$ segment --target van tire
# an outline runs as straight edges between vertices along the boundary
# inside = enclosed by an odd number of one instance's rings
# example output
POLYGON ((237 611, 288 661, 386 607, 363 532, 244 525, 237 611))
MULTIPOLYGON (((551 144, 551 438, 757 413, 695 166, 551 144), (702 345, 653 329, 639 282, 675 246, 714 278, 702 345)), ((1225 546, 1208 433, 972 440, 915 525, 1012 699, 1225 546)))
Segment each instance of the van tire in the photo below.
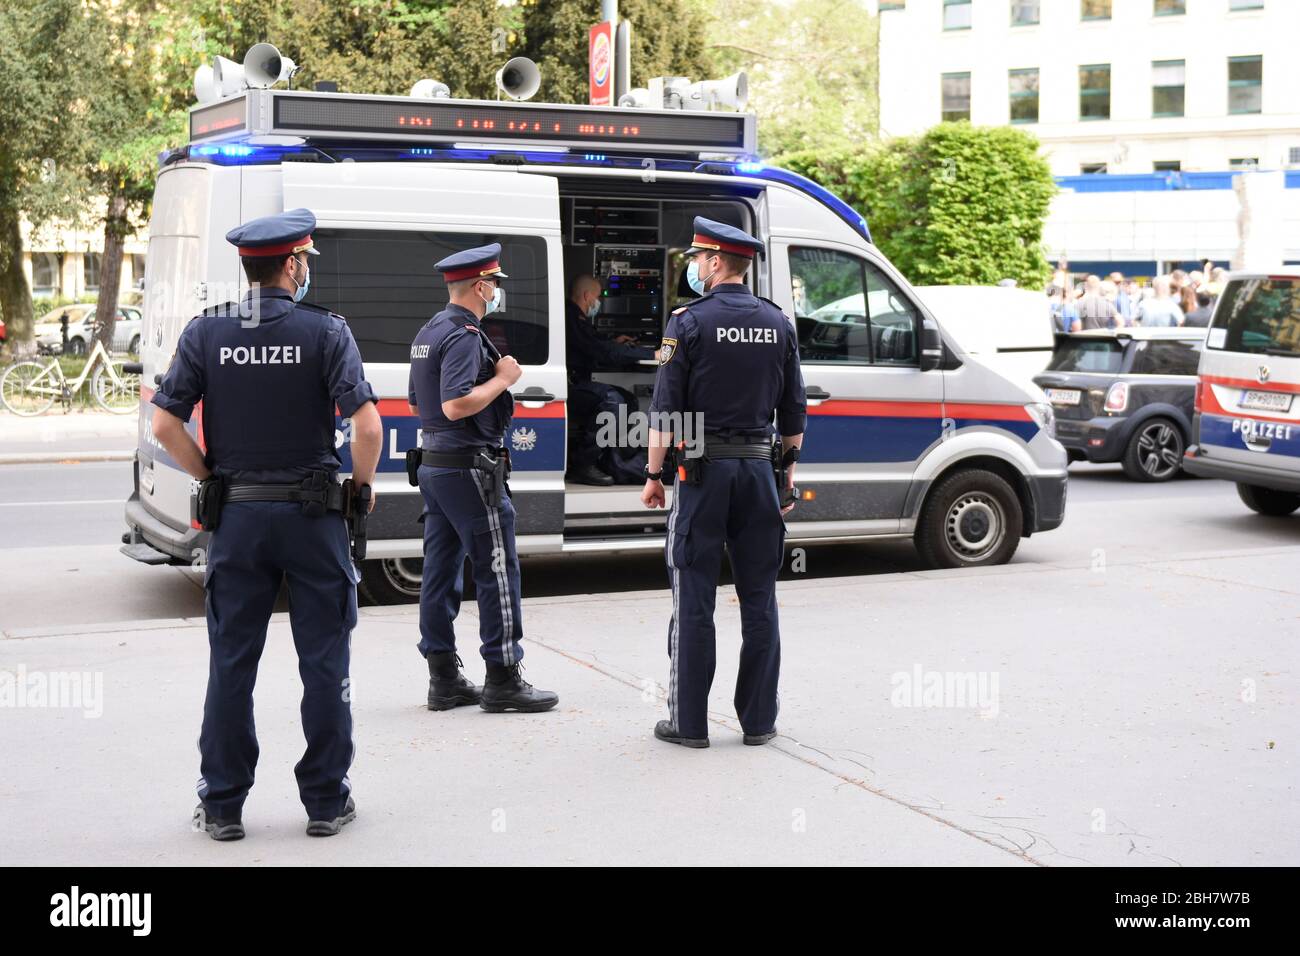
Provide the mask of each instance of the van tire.
POLYGON ((1247 507, 1261 515, 1277 517, 1288 516, 1300 508, 1300 493, 1288 492, 1238 482, 1236 486, 1240 498, 1247 507))
POLYGON ((1181 462, 1186 446, 1186 440, 1179 425, 1169 418, 1154 417, 1140 423, 1133 431, 1121 460, 1122 469, 1129 480, 1154 483, 1172 480, 1182 472, 1181 462), (1169 456, 1176 459, 1172 464, 1168 460, 1169 456), (1148 470, 1148 466, 1155 469, 1154 473, 1148 470))
POLYGON ((417 558, 367 560, 362 562, 359 569, 361 578, 358 588, 362 597, 372 605, 395 605, 415 603, 419 601, 419 585, 422 560, 417 558))
POLYGON ((925 564, 931 568, 975 567, 1006 564, 1014 554, 1020 541, 1023 524, 1023 512, 1017 493, 1006 480, 993 472, 981 469, 967 469, 949 475, 930 491, 923 505, 914 535, 914 542, 925 564))

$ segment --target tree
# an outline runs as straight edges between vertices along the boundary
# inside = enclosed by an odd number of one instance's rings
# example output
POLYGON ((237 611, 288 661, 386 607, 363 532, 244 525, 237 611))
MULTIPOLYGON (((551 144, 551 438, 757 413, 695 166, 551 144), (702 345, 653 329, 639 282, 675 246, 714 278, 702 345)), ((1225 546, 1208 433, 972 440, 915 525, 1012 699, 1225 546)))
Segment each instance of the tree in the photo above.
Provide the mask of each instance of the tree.
POLYGON ((709 47, 716 53, 720 76, 743 68, 749 76, 750 109, 757 114, 760 152, 769 156, 793 150, 823 150, 853 148, 876 138, 878 126, 878 23, 861 0, 791 0, 785 3, 756 3, 751 0, 715 0, 709 47))
MULTIPOLYGON (((706 45, 708 10, 700 0, 619 0, 619 17, 632 23, 630 87, 645 86, 653 76, 686 76, 694 80, 715 77, 717 67, 706 45)), ((522 53, 538 63, 543 80, 537 98, 543 102, 584 103, 588 102, 588 28, 600 21, 600 0, 538 0, 524 4, 522 53)))
POLYGON ((830 153, 800 152, 780 157, 777 162, 836 191, 866 217, 877 245, 911 281, 917 284, 992 284, 1009 277, 1024 287, 1041 287, 1051 274, 1041 243, 1043 224, 1056 188, 1048 163, 1038 153, 1038 140, 1023 131, 1009 127, 975 127, 963 122, 939 124, 920 136, 895 139, 881 146, 830 153))
POLYGON ((95 51, 95 34, 78 0, 9 0, 0 9, 0 307, 10 338, 19 343, 31 343, 34 318, 31 291, 22 266, 22 218, 36 227, 53 218, 77 219, 85 189, 84 170, 89 148, 90 86, 86 82, 85 59, 95 51))

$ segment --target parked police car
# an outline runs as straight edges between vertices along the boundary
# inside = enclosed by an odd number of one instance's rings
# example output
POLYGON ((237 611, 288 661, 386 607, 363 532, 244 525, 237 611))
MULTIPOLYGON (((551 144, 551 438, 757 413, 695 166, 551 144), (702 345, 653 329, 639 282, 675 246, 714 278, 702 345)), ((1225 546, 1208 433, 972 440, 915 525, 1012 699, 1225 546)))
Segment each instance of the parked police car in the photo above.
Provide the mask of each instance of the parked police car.
MULTIPOLYGON (((182 327, 205 307, 240 296, 244 286, 235 251, 221 237, 241 221, 295 207, 310 207, 318 218, 310 299, 348 318, 387 428, 362 589, 377 602, 415 598, 420 580, 422 499, 404 477, 404 450, 416 446, 418 423, 407 408, 408 347, 417 330, 446 303, 446 289, 431 264, 453 251, 496 240, 510 278, 505 308, 483 321, 485 333, 524 367, 509 434, 519 553, 621 552, 662 548, 666 515, 646 512, 637 487, 566 484, 565 296, 569 279, 586 272, 600 277, 606 290, 596 324, 602 332, 657 344, 668 314, 684 301, 683 259, 697 214, 732 224, 764 239, 768 249, 748 280, 797 321, 810 416, 798 476, 805 498, 789 517, 789 541, 912 537, 930 565, 973 566, 1007 562, 1022 538, 1062 523, 1066 492, 1065 451, 1053 438, 1053 411, 1038 392, 1014 384, 966 355, 872 242, 866 222, 845 203, 805 178, 755 162, 755 119, 748 113, 595 107, 246 89, 190 110, 190 143, 165 157, 156 188, 148 253, 153 278, 147 291, 142 361, 146 386, 166 371, 182 327), (856 309, 824 309, 856 293, 856 309)), ((142 390, 136 489, 126 506, 126 554, 150 563, 201 561, 204 536, 190 524, 191 481, 152 439, 150 387, 142 390)), ((650 364, 595 375, 625 389, 646 409, 656 369, 650 364)), ((346 423, 340 422, 336 441, 347 469, 346 423)), ((189 427, 202 442, 200 415, 189 427)))
POLYGON ((1300 270, 1288 269, 1272 273, 1233 273, 1215 309, 1199 367, 1193 445, 1188 451, 1184 467, 1192 474, 1235 481, 1242 502, 1259 514, 1280 516, 1300 510, 1300 270))

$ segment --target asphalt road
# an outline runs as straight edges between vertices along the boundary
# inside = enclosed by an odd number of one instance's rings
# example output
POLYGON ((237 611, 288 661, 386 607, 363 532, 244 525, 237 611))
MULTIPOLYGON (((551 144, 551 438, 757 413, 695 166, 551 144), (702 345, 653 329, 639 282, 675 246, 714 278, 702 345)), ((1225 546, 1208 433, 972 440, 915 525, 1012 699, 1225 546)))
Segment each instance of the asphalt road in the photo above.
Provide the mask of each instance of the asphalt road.
MULTIPOLYGON (((17 464, 0 466, 0 591, 0 630, 109 621, 203 616, 200 575, 188 569, 142 567, 119 554, 123 503, 131 488, 129 462, 90 462, 78 464, 17 464)), ((1211 550, 1249 549, 1300 544, 1300 517, 1265 519, 1245 509, 1229 483, 1185 478, 1161 486, 1129 482, 1116 466, 1075 465, 1072 469, 1066 522, 1060 529, 1023 541, 1014 561, 1082 567, 1183 556, 1211 550)), ((523 574, 525 597, 636 591, 667 586, 661 554, 651 553, 621 557, 568 555, 562 558, 525 558, 523 574)), ((914 571, 922 566, 908 542, 807 546, 806 569, 796 574, 787 567, 782 580, 829 578, 914 571)))

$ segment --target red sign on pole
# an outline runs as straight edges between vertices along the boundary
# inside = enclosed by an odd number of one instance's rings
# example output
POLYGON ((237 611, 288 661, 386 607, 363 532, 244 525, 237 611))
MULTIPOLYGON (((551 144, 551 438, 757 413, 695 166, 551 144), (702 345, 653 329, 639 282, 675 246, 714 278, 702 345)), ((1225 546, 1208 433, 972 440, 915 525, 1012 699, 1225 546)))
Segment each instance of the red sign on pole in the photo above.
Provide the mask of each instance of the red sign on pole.
POLYGON ((614 79, 614 23, 607 21, 591 27, 589 31, 589 81, 590 105, 601 106, 610 106, 615 105, 613 101, 614 79))

